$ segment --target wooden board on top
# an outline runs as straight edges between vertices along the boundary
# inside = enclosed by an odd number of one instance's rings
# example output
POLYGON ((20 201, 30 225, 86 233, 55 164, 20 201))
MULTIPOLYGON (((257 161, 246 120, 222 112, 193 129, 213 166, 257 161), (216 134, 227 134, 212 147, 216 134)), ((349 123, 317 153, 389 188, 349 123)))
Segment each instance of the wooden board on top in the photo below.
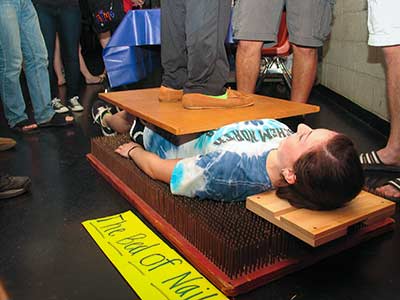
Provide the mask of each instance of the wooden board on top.
POLYGON ((138 117, 163 129, 175 135, 179 135, 202 132, 218 128, 224 125, 236 122, 266 118, 277 119, 301 115, 318 112, 320 107, 313 105, 297 103, 284 100, 258 95, 254 95, 255 99, 255 105, 243 108, 223 109, 190 110, 184 109, 181 102, 171 103, 162 103, 158 101, 159 88, 146 89, 104 93, 100 93, 99 97, 104 100, 117 106, 138 117))
POLYGON ((336 210, 326 211, 316 211, 304 209, 298 209, 292 206, 285 200, 278 198, 274 191, 248 197, 246 201, 246 208, 279 227, 314 247, 321 245, 340 237, 346 235, 349 227, 355 224, 360 223, 370 224, 391 216, 395 213, 395 203, 370 193, 363 191, 354 199, 345 206, 336 210))

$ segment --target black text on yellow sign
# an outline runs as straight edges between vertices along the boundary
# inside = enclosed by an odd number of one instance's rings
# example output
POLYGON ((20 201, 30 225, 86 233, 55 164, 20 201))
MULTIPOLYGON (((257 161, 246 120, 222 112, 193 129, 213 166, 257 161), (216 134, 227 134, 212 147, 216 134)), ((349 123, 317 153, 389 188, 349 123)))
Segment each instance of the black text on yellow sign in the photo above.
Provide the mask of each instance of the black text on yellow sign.
POLYGON ((130 211, 115 215, 87 221, 82 223, 86 229, 99 246, 142 300, 152 300, 157 299, 174 300, 178 299, 187 300, 218 300, 227 298, 175 251, 167 245, 138 218, 130 211))

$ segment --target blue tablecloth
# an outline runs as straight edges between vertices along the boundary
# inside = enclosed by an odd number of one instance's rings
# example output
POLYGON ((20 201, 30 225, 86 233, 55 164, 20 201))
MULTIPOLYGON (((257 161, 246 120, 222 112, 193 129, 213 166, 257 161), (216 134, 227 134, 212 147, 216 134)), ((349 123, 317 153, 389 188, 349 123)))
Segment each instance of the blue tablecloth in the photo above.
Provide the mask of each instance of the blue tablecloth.
POLYGON ((160 45, 160 9, 151 9, 149 10, 133 10, 128 12, 119 26, 112 36, 108 44, 103 51, 103 59, 110 83, 111 87, 114 87, 138 81, 146 77, 148 73, 153 70, 154 62, 154 52, 144 47, 137 47, 147 45, 160 45))
MULTIPOLYGON (((133 83, 145 78, 149 73, 153 71, 154 67, 158 60, 156 57, 155 52, 148 48, 141 46, 160 45, 160 9, 134 10, 128 12, 119 26, 112 36, 109 43, 103 51, 103 57, 111 87, 115 87, 126 84, 133 83)), ((230 26, 227 37, 228 41, 232 43, 232 31, 230 26)))

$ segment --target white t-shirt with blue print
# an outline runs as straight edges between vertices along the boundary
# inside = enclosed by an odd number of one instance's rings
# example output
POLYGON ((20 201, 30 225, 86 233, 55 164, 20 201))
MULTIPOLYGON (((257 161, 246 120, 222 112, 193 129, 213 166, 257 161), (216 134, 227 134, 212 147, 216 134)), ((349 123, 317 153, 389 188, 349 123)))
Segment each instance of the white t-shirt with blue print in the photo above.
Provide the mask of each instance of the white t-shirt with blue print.
POLYGON ((174 168, 170 182, 171 193, 178 195, 223 201, 243 201, 249 196, 273 189, 266 167, 267 156, 271 150, 277 148, 281 140, 292 134, 291 130, 284 124, 279 121, 268 119, 247 121, 231 124, 205 133, 190 141, 178 146, 172 143, 147 127, 144 129, 143 140, 145 149, 158 155, 162 158, 169 159, 182 158, 174 168))

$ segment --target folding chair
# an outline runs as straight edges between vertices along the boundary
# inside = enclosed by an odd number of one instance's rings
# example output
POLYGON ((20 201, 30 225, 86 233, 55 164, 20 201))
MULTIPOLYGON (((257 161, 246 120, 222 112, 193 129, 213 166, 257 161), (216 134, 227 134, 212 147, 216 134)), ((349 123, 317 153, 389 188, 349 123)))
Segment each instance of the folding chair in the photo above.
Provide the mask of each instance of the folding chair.
POLYGON ((287 12, 283 11, 277 39, 278 39, 277 44, 271 47, 265 48, 262 49, 260 75, 256 87, 256 91, 258 91, 268 75, 275 74, 270 71, 274 65, 281 73, 286 84, 290 91, 291 87, 292 78, 291 73, 288 69, 285 64, 286 59, 291 53, 291 49, 289 41, 289 36, 287 27, 286 22, 286 13, 287 12))

